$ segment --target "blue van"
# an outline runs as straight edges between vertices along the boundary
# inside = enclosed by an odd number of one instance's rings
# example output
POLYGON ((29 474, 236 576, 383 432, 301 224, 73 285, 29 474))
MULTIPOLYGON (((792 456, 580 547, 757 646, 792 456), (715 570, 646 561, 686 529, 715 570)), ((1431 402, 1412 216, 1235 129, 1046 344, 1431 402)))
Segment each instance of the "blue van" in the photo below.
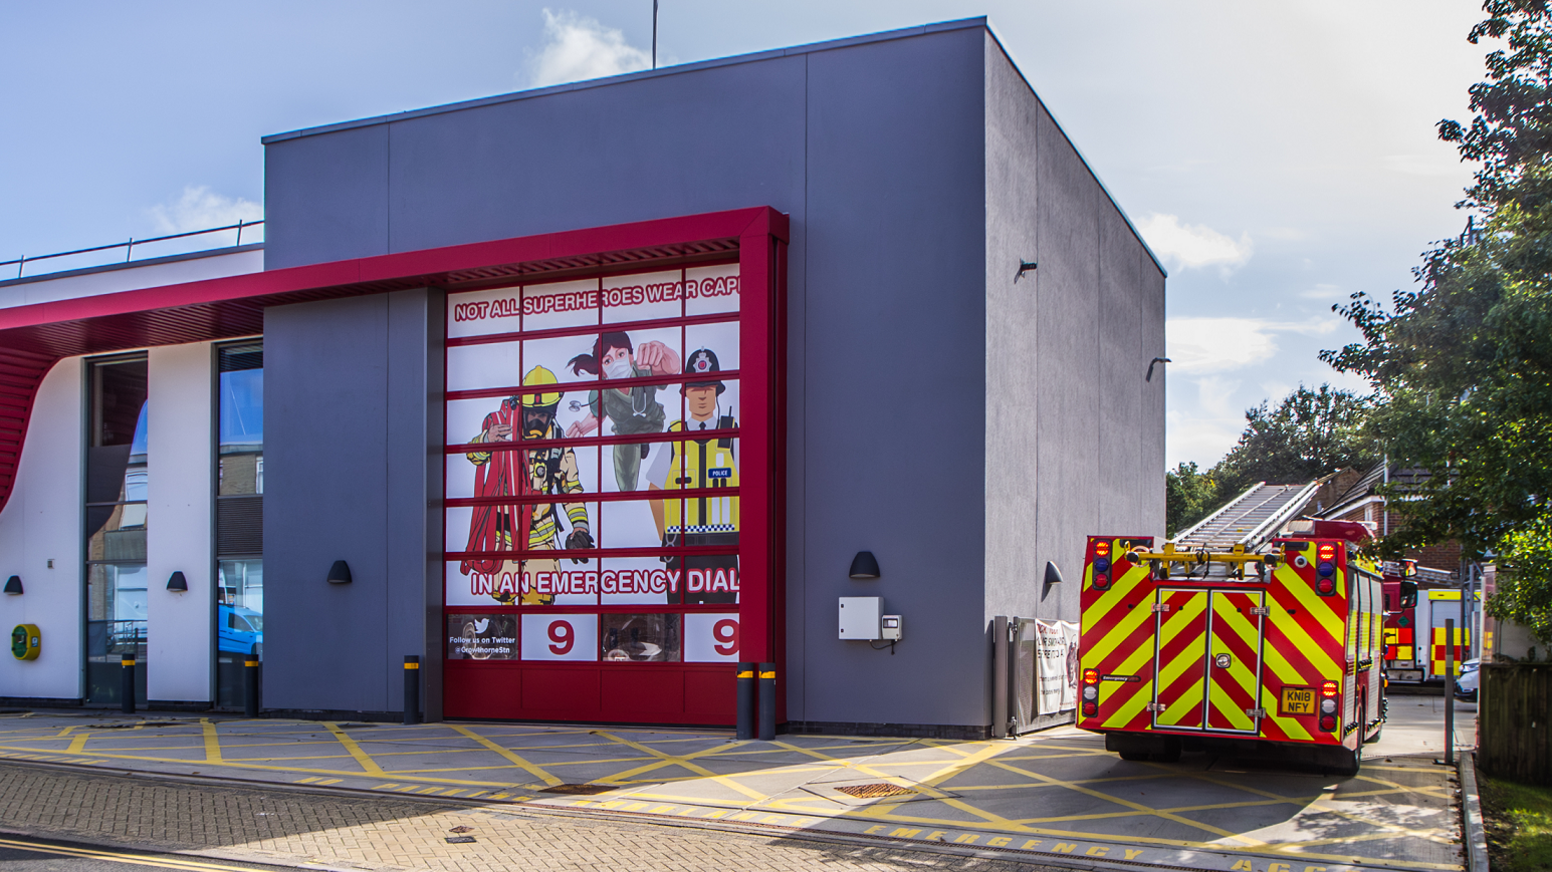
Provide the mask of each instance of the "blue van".
POLYGON ((263 621, 261 613, 250 608, 222 605, 218 606, 218 651, 257 655, 261 652, 263 639, 262 626, 263 621))

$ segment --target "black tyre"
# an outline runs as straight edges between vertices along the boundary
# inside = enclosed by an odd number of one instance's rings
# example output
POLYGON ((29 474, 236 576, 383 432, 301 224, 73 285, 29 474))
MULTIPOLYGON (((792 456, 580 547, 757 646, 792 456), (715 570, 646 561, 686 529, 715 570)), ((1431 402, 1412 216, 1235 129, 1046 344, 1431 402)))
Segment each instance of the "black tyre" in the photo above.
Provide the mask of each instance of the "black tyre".
POLYGON ((1131 749, 1117 752, 1121 759, 1129 761, 1139 762, 1148 760, 1150 755, 1147 751, 1138 749, 1131 749))

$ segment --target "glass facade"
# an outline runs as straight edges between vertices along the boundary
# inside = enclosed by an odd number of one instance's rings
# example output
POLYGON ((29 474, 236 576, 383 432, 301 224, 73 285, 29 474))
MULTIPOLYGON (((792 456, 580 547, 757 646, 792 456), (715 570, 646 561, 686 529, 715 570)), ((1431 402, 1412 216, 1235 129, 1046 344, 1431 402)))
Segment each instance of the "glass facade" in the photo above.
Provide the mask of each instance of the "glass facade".
POLYGON ((244 664, 249 657, 263 661, 263 574, 262 503, 264 488, 263 427, 263 344, 251 342, 218 348, 218 395, 216 501, 216 636, 216 705, 223 708, 242 708, 244 700, 244 664))
MULTIPOLYGON (((143 666, 146 650, 147 571, 146 560, 148 466, 147 462, 148 370, 145 356, 92 361, 88 368, 88 416, 85 517, 87 703, 110 704, 120 703, 121 658, 133 656, 143 666)), ((145 668, 136 669, 136 700, 145 701, 145 668)))

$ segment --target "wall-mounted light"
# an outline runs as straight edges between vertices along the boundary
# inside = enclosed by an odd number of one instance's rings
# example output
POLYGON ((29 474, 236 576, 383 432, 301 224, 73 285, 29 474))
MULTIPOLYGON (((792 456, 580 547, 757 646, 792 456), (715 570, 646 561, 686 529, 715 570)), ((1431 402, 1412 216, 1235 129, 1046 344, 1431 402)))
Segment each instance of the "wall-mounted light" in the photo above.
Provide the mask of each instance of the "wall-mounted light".
POLYGON ((1166 357, 1154 357, 1150 363, 1144 380, 1151 382, 1151 377, 1154 371, 1154 367, 1159 363, 1169 363, 1173 361, 1166 357))
POLYGON ((331 567, 327 577, 327 581, 332 584, 347 584, 353 581, 351 572, 345 560, 336 560, 331 567))
POLYGON ((855 556, 850 566, 849 575, 850 579, 876 579, 880 577, 880 570, 878 562, 871 551, 860 551, 855 556))
POLYGON ((179 571, 173 571, 166 586, 167 590, 175 592, 187 592, 188 588, 186 578, 183 572, 179 571))
POLYGON ((1038 265, 1034 262, 1024 261, 1021 258, 1020 263, 1015 279, 1015 283, 1022 278, 1026 272, 1036 270, 1038 265))
POLYGON ((1045 567, 1044 582, 1047 588, 1061 584, 1063 579, 1059 569, 1054 562, 1048 561, 1045 567))
POLYGON ((6 582, 3 590, 5 594, 15 595, 19 595, 23 593, 23 589, 20 577, 12 574, 6 582))

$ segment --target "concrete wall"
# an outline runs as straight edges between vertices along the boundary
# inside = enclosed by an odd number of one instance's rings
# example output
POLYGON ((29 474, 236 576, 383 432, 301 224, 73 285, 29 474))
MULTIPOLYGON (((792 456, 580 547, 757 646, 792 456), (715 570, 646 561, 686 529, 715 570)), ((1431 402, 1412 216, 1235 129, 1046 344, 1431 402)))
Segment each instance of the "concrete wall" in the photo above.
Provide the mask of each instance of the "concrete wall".
POLYGON ((426 289, 270 308, 265 319, 266 490, 264 503, 266 600, 264 707, 293 710, 389 712, 401 709, 403 655, 426 653, 429 611, 441 604, 427 599, 427 544, 440 541, 440 524, 427 510, 440 493, 439 464, 427 461, 441 446, 429 440, 429 414, 440 420, 440 349, 430 355, 426 337, 440 330, 441 296, 426 289), (346 559, 355 580, 335 586, 325 579, 334 560, 346 559))
POLYGON ((1163 535, 1164 393, 1162 366, 1145 382, 1148 362, 1164 348, 1164 275, 1088 166, 990 34, 986 52, 987 354, 986 506, 987 586, 983 619, 1000 614, 1076 621, 1084 545, 1088 535, 1102 533, 1163 535), (1045 563, 1055 563, 1066 580, 1060 588, 1044 587, 1045 563), (1038 268, 1014 280, 1021 259, 1038 263, 1038 268))
POLYGON ((146 689, 148 701, 183 702, 211 700, 213 643, 213 427, 213 354, 210 342, 151 348, 148 354, 149 399, 148 429, 147 560, 148 579, 146 689), (185 573, 187 593, 169 592, 165 586, 174 570, 185 573))
POLYGON ((0 584, 12 575, 20 575, 25 592, 19 596, 0 595, 0 627, 8 644, 10 629, 20 623, 34 623, 41 629, 42 649, 37 661, 17 661, 7 653, 0 657, 0 696, 79 700, 82 694, 82 555, 83 375, 81 358, 69 358, 58 362, 43 380, 35 401, 13 495, 0 516, 0 584))

